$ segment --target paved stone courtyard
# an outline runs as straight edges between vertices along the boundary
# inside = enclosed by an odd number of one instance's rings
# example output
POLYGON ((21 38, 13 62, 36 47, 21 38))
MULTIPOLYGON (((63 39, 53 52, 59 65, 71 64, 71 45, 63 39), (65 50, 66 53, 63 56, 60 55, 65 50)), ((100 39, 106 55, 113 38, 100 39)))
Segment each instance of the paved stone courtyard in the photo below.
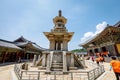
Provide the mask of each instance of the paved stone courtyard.
MULTIPOLYGON (((6 64, 0 64, 0 74, 1 72, 0 79, 3 80, 15 80, 18 79, 14 76, 16 75, 13 75, 13 72, 14 64, 4 65, 6 64)), ((114 71, 109 71, 109 63, 103 63, 103 64, 105 68, 105 73, 104 73, 96 80, 108 80, 109 77, 109 80, 115 80, 115 76, 113 72, 114 71)))
POLYGON ((4 64, 1 66, 0 67, 0 71, 1 75, 0 76, 0 80, 12 80, 12 76, 11 72, 13 71, 14 65, 15 64, 7 65, 3 66, 4 64))

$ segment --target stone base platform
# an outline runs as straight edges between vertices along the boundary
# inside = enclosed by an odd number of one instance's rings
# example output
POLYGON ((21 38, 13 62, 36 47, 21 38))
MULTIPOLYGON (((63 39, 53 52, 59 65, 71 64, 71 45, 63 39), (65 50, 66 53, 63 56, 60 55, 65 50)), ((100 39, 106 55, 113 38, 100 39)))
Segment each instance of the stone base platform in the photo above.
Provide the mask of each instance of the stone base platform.
POLYGON ((79 68, 75 67, 69 67, 69 70, 77 70, 79 68))
POLYGON ((68 74, 70 72, 65 72, 59 71, 57 72, 52 71, 48 72, 45 72, 45 74, 46 74, 55 75, 53 74, 59 75, 68 74))
POLYGON ((38 69, 41 70, 46 70, 46 67, 39 66, 38 69))

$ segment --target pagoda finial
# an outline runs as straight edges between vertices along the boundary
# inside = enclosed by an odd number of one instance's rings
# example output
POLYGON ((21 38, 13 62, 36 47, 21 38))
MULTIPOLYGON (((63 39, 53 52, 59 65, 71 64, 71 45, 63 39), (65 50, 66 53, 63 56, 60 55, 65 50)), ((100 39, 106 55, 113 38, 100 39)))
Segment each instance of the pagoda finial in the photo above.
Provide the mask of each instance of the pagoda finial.
POLYGON ((62 16, 62 12, 63 11, 59 10, 59 16, 62 16))

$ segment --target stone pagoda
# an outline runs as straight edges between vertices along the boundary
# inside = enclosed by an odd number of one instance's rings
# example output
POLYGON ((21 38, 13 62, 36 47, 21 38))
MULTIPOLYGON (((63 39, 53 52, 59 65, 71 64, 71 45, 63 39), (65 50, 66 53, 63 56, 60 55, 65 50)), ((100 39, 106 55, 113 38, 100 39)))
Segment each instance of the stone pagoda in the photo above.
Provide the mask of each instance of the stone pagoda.
POLYGON ((65 26, 65 25, 67 21, 67 20, 63 15, 62 17, 62 13, 60 9, 58 15, 59 16, 57 16, 53 19, 54 27, 51 31, 52 32, 43 32, 45 36, 46 36, 50 43, 49 48, 49 50, 44 51, 43 50, 42 55, 39 56, 38 60, 35 65, 38 66, 40 66, 39 69, 46 69, 47 72, 54 71, 59 71, 66 72, 72 69, 84 68, 83 67, 83 66, 76 56, 75 55, 75 54, 69 51, 68 50, 68 43, 71 39, 74 33, 75 32, 68 32, 68 31, 65 26))

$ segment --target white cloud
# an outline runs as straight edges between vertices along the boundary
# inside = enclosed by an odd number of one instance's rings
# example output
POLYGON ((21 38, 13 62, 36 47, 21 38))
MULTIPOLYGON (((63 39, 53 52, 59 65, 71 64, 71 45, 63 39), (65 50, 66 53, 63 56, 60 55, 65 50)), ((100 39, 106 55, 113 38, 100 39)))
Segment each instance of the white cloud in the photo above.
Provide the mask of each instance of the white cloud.
POLYGON ((99 33, 104 30, 104 29, 107 25, 107 22, 103 21, 104 22, 100 23, 96 26, 96 30, 95 35, 99 33))
POLYGON ((103 22, 96 25, 96 31, 94 32, 86 32, 82 38, 80 39, 80 43, 82 43, 88 40, 94 36, 98 34, 102 31, 104 30, 107 25, 107 22, 103 21, 103 22))
POLYGON ((91 38, 94 34, 93 32, 88 32, 83 35, 85 36, 81 38, 82 43, 83 42, 87 39, 91 38))

